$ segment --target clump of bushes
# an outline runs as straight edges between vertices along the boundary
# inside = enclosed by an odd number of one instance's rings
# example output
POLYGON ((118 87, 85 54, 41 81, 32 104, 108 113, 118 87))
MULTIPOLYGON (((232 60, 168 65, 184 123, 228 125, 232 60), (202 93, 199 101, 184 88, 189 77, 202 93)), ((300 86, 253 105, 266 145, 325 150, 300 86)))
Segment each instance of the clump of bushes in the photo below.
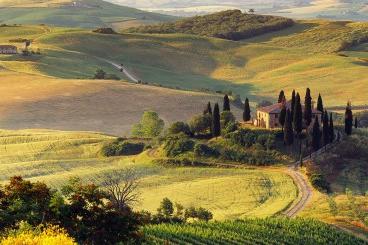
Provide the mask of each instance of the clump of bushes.
POLYGON ((209 146, 205 144, 197 143, 194 148, 194 152, 195 156, 202 157, 217 157, 221 154, 220 153, 216 148, 209 146))
POLYGON ((185 135, 184 134, 181 134, 177 135, 171 135, 166 138, 163 145, 163 148, 167 157, 175 157, 183 153, 194 150, 193 149, 195 144, 195 142, 185 135))
POLYGON ((127 141, 120 139, 119 139, 104 145, 101 150, 101 154, 106 157, 117 156, 121 156, 136 155, 142 153, 145 148, 145 144, 141 142, 136 143, 127 141))
POLYGON ((93 30, 94 33, 105 34, 118 34, 111 28, 100 28, 93 30))
POLYGON ((100 69, 97 69, 95 74, 93 78, 95 79, 102 80, 120 80, 120 79, 117 75, 113 74, 107 74, 104 70, 100 69))
POLYGON ((168 133, 173 135, 176 134, 180 134, 182 133, 186 135, 191 136, 192 134, 191 130, 188 124, 184 122, 176 122, 172 124, 171 125, 168 130, 168 133))

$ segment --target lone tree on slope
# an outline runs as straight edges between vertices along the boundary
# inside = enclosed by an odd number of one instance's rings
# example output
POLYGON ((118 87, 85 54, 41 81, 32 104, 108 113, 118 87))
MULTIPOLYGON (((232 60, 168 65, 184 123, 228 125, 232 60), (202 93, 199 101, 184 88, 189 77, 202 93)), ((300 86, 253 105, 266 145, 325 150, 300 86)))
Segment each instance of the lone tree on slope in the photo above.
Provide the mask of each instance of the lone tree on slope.
POLYGON ((316 151, 320 149, 321 134, 320 130, 320 126, 318 117, 316 117, 314 121, 312 133, 312 147, 314 151, 316 151))
POLYGON ((228 95, 226 95, 224 96, 223 107, 223 111, 230 111, 230 101, 228 95))
POLYGON ((246 121, 250 121, 251 119, 251 112, 249 104, 249 101, 247 97, 245 100, 243 115, 243 120, 246 121))
POLYGON ((351 135, 352 134, 353 120, 353 116, 351 108, 351 106, 350 102, 348 102, 345 113, 345 132, 347 135, 351 135))
POLYGON ((300 97, 299 93, 298 92, 295 98, 295 103, 293 121, 293 126, 294 130, 298 136, 299 137, 301 132, 302 132, 303 127, 302 122, 303 124, 302 113, 302 109, 300 97))
POLYGON ((319 94, 317 102, 317 110, 318 110, 323 113, 324 111, 323 101, 321 95, 322 94, 319 94))
POLYGON ((278 103, 282 103, 285 99, 286 100, 285 94, 283 90, 281 90, 278 98, 278 103))
POLYGON ((304 113, 304 117, 305 123, 307 127, 309 126, 312 120, 312 101, 311 92, 309 88, 307 88, 306 91, 305 100, 304 113))
POLYGON ((214 107, 214 109, 212 117, 212 131, 213 137, 216 137, 220 136, 221 132, 220 112, 218 103, 216 103, 214 107))
POLYGON ((288 109, 286 112, 285 124, 284 129, 284 144, 288 146, 293 144, 294 140, 293 130, 292 126, 292 122, 291 111, 288 109))

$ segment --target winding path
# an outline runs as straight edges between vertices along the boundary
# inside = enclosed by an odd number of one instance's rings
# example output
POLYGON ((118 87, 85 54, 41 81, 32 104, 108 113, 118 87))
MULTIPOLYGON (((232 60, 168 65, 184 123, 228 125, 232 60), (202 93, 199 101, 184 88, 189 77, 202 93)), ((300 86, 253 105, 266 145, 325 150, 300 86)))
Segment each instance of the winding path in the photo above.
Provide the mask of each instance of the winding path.
POLYGON ((106 59, 101 59, 103 60, 110 64, 121 71, 122 72, 130 79, 135 82, 138 83, 140 80, 136 77, 124 66, 111 61, 106 59))

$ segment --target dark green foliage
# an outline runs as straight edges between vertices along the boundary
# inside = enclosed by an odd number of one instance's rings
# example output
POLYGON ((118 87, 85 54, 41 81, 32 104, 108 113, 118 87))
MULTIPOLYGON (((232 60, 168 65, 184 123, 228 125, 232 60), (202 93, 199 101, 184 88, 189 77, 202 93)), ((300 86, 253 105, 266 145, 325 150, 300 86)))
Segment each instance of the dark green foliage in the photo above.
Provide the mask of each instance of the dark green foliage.
POLYGON ((97 69, 95 75, 94 74, 94 79, 105 79, 106 73, 105 71, 101 69, 97 69))
POLYGON ((190 128, 188 124, 184 122, 176 122, 172 124, 171 124, 169 128, 168 129, 168 133, 171 134, 178 134, 183 133, 189 136, 192 134, 190 128))
POLYGON ((212 103, 208 102, 206 109, 205 109, 203 114, 208 114, 212 115, 212 109, 211 104, 212 103))
POLYGON ((319 94, 317 104, 317 110, 321 111, 323 113, 324 112, 324 108, 322 99, 321 94, 319 94))
POLYGON ((190 130, 193 134, 200 135, 206 135, 210 133, 211 133, 211 129, 212 119, 210 114, 207 114, 203 115, 198 115, 192 118, 190 122, 189 121, 190 130))
POLYGON ((279 117, 279 122, 282 128, 283 131, 284 129, 284 127, 286 119, 286 112, 287 114, 285 103, 283 103, 282 106, 279 117))
POLYGON ((295 100, 294 114, 293 119, 293 126, 294 130, 298 136, 302 132, 303 126, 303 118, 301 101, 299 93, 297 93, 295 100))
POLYGON ((293 121, 294 114, 295 104, 296 98, 296 94, 294 89, 292 92, 291 106, 290 108, 291 116, 291 120, 293 123, 294 119, 293 121))
POLYGON ((357 130, 358 126, 358 119, 356 116, 355 118, 354 126, 357 130))
POLYGON ((183 33, 214 37, 232 40, 240 40, 273 31, 280 30, 293 25, 295 23, 290 19, 279 17, 262 15, 248 14, 244 14, 239 10, 228 10, 225 11, 203 16, 198 16, 184 19, 171 23, 165 23, 157 25, 145 26, 129 29, 130 32, 151 33, 183 33))
POLYGON ((231 124, 235 123, 235 116, 229 111, 223 111, 221 114, 220 118, 221 126, 222 129, 226 128, 229 125, 227 124, 231 124))
POLYGON ((161 202, 160 206, 157 211, 159 211, 157 212, 167 218, 172 216, 174 212, 174 204, 168 198, 164 198, 161 202))
POLYGON ((251 112, 248 98, 246 98, 245 101, 243 115, 243 121, 250 121, 251 117, 251 112))
POLYGON ((189 139, 186 135, 180 134, 179 135, 175 135, 169 136, 165 139, 165 141, 163 145, 163 149, 164 149, 167 156, 170 157, 175 157, 183 153, 193 150, 195 143, 193 140, 189 139))
POLYGON ((273 149, 275 146, 275 136, 271 134, 262 134, 257 137, 257 139, 256 143, 264 148, 264 149, 269 150, 273 149))
POLYGON ((105 28, 100 28, 93 30, 94 33, 105 34, 118 34, 111 28, 103 27, 105 28))
POLYGON ((228 95, 226 95, 224 96, 223 105, 223 111, 230 111, 230 101, 228 95))
POLYGON ((312 101, 311 92, 309 88, 307 88, 306 91, 305 99, 304 114, 304 120, 307 127, 309 126, 312 120, 312 101))
POLYGON ((313 186, 314 187, 319 190, 325 192, 330 192, 330 186, 325 177, 323 174, 313 173, 309 178, 310 181, 313 186))
POLYGON ((294 136, 293 132, 292 121, 291 111, 289 109, 286 111, 286 115, 284 129, 284 144, 288 146, 293 144, 294 140, 294 136))
POLYGON ((231 122, 229 123, 228 123, 224 129, 223 129, 221 133, 222 133, 222 135, 226 136, 226 135, 235 131, 238 130, 238 124, 235 122, 231 122))
POLYGON ((186 209, 185 210, 184 215, 185 219, 194 218, 194 219, 198 219, 199 221, 203 221, 207 222, 213 218, 213 214, 208 210, 204 208, 200 207, 199 208, 191 207, 186 209))
POLYGON ((330 137, 329 142, 332 143, 334 141, 335 137, 334 125, 333 121, 333 117, 332 113, 330 113, 329 130, 329 135, 330 137))
POLYGON ((115 140, 114 142, 106 144, 102 147, 101 152, 102 155, 108 157, 115 156, 119 156, 136 155, 142 153, 145 147, 145 144, 140 142, 139 143, 135 143, 127 141, 121 140, 115 140))
POLYGON ((200 143, 195 145, 194 150, 195 155, 201 157, 218 157, 220 155, 219 151, 215 148, 212 147, 205 144, 202 144, 200 143))
POLYGON ((330 139, 331 139, 330 135, 329 122, 329 117, 326 109, 323 115, 323 124, 322 129, 323 141, 323 145, 326 145, 330 143, 330 139))
POLYGON ((351 135, 352 134, 353 120, 353 114, 352 112, 350 103, 349 102, 346 108, 345 115, 345 132, 347 135, 351 135))
POLYGON ((314 121, 312 132, 312 147, 314 151, 316 151, 320 149, 321 135, 320 126, 319 121, 317 116, 314 121))
POLYGON ((220 116, 220 112, 218 103, 216 103, 214 107, 214 109, 212 119, 212 135, 213 137, 217 137, 221 135, 221 127, 220 116))
POLYGON ((231 146, 226 146, 220 149, 219 150, 221 154, 221 158, 225 160, 235 161, 235 162, 247 164, 263 166, 268 165, 274 164, 279 161, 278 160, 277 152, 273 151, 268 151, 260 149, 254 150, 246 150, 241 148, 241 147, 234 145, 229 145, 231 146))
POLYGON ((279 94, 278 101, 278 103, 282 103, 282 102, 286 101, 286 99, 285 95, 284 90, 281 90, 279 94))

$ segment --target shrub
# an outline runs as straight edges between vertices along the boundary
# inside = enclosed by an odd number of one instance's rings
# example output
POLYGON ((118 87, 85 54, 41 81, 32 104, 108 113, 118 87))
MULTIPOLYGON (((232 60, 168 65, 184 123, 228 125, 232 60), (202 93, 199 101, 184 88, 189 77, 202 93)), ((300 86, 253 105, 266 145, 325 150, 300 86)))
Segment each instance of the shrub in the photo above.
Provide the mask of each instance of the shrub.
POLYGON ((224 129, 223 129, 221 133, 226 137, 227 134, 234 132, 237 130, 238 130, 238 126, 236 122, 232 122, 228 123, 224 129))
POLYGON ((176 122, 172 124, 171 125, 168 130, 168 133, 171 134, 178 134, 183 133, 189 136, 191 135, 191 131, 189 125, 187 123, 183 122, 176 122))
POLYGON ((99 29, 93 30, 93 32, 103 34, 118 34, 111 28, 97 28, 99 29))
POLYGON ((274 148, 275 146, 275 136, 274 136, 270 134, 262 134, 258 136, 256 142, 262 146, 266 149, 269 150, 274 148))
POLYGON ((210 133, 211 126, 212 124, 212 120, 211 115, 205 114, 207 115, 198 115, 192 118, 190 122, 189 123, 190 128, 193 133, 198 135, 202 134, 206 134, 210 133))
POLYGON ((192 151, 195 143, 194 141, 190 139, 186 136, 182 134, 179 135, 171 136, 169 136, 165 141, 163 147, 167 156, 170 157, 174 157, 186 152, 191 151, 192 151))
POLYGON ((191 207, 184 210, 184 216, 186 220, 190 218, 198 219, 198 220, 207 222, 213 218, 213 214, 208 210, 204 208, 200 207, 199 208, 191 207))
POLYGON ((194 152, 196 156, 203 157, 218 157, 220 154, 217 149, 211 147, 205 144, 196 144, 194 148, 194 152))
POLYGON ((107 144, 102 147, 101 152, 102 155, 107 157, 116 156, 122 156, 135 155, 139 154, 143 152, 145 147, 145 144, 140 142, 138 143, 132 143, 132 142, 116 140, 114 142, 107 144))
POLYGON ((330 192, 330 186, 326 179, 325 178, 323 174, 317 173, 312 173, 309 178, 312 185, 313 186, 317 189, 321 191, 328 192, 330 192))

